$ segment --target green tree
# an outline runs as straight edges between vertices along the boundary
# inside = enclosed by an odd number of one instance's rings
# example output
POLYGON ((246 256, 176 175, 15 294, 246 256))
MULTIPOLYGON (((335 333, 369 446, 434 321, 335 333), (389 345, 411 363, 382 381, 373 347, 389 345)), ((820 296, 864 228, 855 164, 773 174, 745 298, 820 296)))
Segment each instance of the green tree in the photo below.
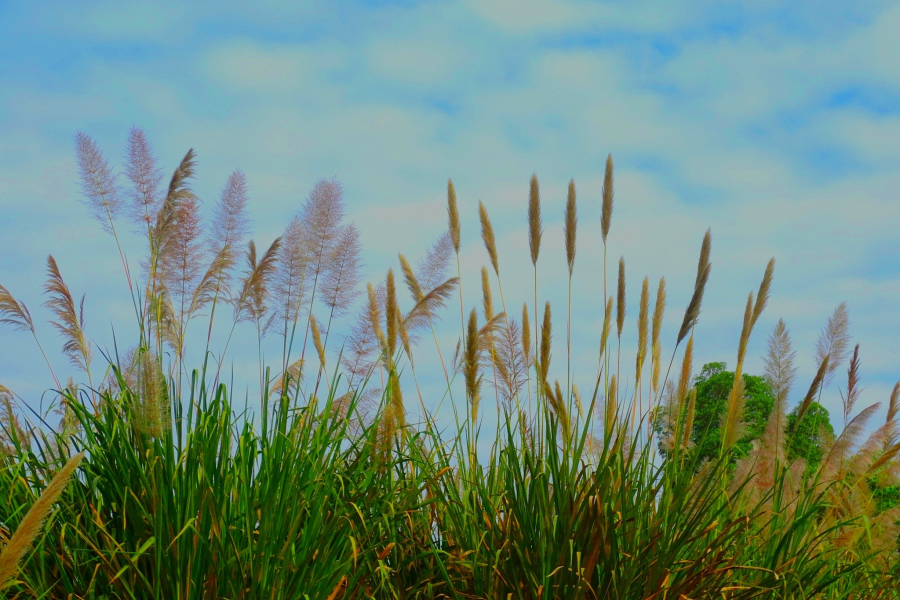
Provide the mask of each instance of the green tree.
MULTIPOLYGON (((706 363, 694 381, 697 391, 695 418, 691 439, 697 449, 701 461, 718 457, 721 450, 722 438, 721 424, 727 409, 728 398, 734 383, 735 372, 727 371, 725 362, 706 363)), ((743 418, 745 430, 745 435, 737 441, 732 461, 747 455, 751 449, 753 441, 762 435, 775 402, 767 383, 763 377, 744 374, 745 394, 745 408, 743 418)))
POLYGON ((806 474, 815 473, 821 463, 823 456, 823 448, 829 441, 834 439, 834 430, 831 424, 829 412, 817 402, 813 402, 809 407, 798 427, 797 422, 798 405, 787 417, 786 429, 788 442, 787 457, 789 461, 800 458, 806 461, 806 474))

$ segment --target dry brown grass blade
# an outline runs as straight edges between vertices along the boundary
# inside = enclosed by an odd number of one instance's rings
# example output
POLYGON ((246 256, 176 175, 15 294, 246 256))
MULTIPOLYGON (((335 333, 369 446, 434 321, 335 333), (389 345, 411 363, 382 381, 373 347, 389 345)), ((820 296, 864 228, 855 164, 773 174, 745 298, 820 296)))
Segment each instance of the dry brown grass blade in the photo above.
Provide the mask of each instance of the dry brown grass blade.
POLYGON ((460 223, 455 188, 452 179, 448 179, 448 203, 447 207, 448 217, 448 229, 455 252, 458 254, 460 250, 461 235, 460 230, 460 223))
POLYGON ((481 225, 481 230, 482 238, 489 256, 495 274, 499 275, 498 258, 495 235, 489 216, 483 202, 479 201, 479 217, 481 225))
POLYGON ((533 174, 530 183, 528 212, 529 232, 529 246, 532 263, 536 266, 539 256, 541 240, 543 231, 542 229, 541 208, 539 184, 536 174, 533 174))
POLYGON ((610 153, 606 161, 604 180, 602 191, 602 206, 601 225, 602 239, 605 246, 610 227, 613 210, 613 200, 614 196, 613 183, 613 161, 610 153))
POLYGON ((35 332, 32 318, 25 304, 16 300, 6 288, 0 285, 0 324, 4 324, 9 325, 15 329, 22 331, 28 331, 34 334, 35 332))
POLYGON ((91 356, 90 344, 85 337, 83 329, 84 323, 83 310, 84 298, 82 297, 80 307, 76 307, 74 300, 62 277, 55 259, 52 255, 47 258, 48 272, 48 279, 44 287, 44 292, 50 297, 45 303, 57 319, 50 322, 64 339, 62 350, 73 365, 87 372, 90 366, 91 356))
POLYGON ((84 456, 84 451, 70 458, 66 464, 53 478, 23 518, 9 542, 0 553, 0 590, 4 587, 7 582, 16 575, 19 563, 24 557, 39 533, 42 523, 49 514, 53 505, 59 497, 84 456))
POLYGON ((576 251, 577 217, 576 190, 573 178, 569 183, 567 196, 567 200, 564 217, 564 235, 567 261, 570 278, 574 268, 576 251))

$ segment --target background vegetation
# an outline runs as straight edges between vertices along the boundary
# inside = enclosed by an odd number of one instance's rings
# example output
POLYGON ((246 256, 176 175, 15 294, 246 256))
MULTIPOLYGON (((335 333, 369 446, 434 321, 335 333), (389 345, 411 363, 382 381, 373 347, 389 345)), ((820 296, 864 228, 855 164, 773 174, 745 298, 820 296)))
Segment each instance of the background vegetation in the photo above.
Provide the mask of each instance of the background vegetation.
MULTIPOLYGON (((209 227, 203 228, 192 184, 197 158, 189 150, 165 187, 143 131, 133 129, 124 166, 125 188, 90 137, 79 133, 76 143, 86 204, 117 242, 124 218, 146 236, 148 249, 137 270, 118 246, 135 313, 134 346, 95 354, 79 306, 52 256, 47 261, 46 305, 72 367, 72 378, 50 370, 56 402, 52 413, 28 416, 14 392, 2 387, 3 451, 0 455, 0 584, 12 598, 843 598, 898 598, 897 423, 900 383, 893 389, 884 423, 869 427, 877 405, 856 409, 861 391, 859 345, 850 353, 846 306, 836 308, 817 344, 818 372, 796 407, 788 411, 795 353, 783 320, 770 333, 763 377, 742 373, 749 340, 768 301, 776 263, 768 263, 758 290, 749 294, 733 373, 718 362, 693 375, 694 335, 711 269, 712 235, 704 235, 693 291, 666 364, 660 332, 666 309, 666 281, 660 279, 652 306, 649 279, 641 283, 636 357, 624 357, 626 268, 620 257, 607 294, 595 376, 578 388, 571 375, 571 337, 580 330, 571 318, 571 285, 577 253, 577 199, 574 181, 568 186, 564 231, 569 287, 565 352, 553 335, 550 302, 539 308, 538 270, 543 232, 539 182, 533 176, 526 205, 536 292, 521 306, 504 302, 499 249, 486 206, 478 207, 487 260, 481 279, 481 306, 466 311, 459 289, 460 214, 452 181, 448 185, 448 230, 416 266, 403 256, 382 282, 360 287, 358 234, 346 221, 339 181, 321 180, 281 237, 261 246, 246 242, 246 183, 240 171, 229 177, 209 227), (454 423, 437 423, 418 386, 416 349, 430 339, 436 343, 446 397, 454 423), (260 411, 252 412, 227 381, 226 350, 239 342, 258 348, 260 411), (845 365, 843 428, 834 433, 816 400, 845 365), (441 349, 431 324, 459 295, 460 333, 455 349, 441 349), (350 335, 338 343, 332 324, 358 307, 350 335), (495 402, 502 417, 494 431, 484 431, 484 403, 495 402), (281 335, 283 354, 274 361, 262 351, 265 336, 281 335), (185 349, 199 339, 205 347, 201 364, 189 369, 185 349), (231 340, 240 322, 252 323, 255 340, 231 340), (222 349, 210 347, 214 326, 228 333, 222 349), (420 423, 408 420, 411 403, 425 415, 420 423), (200 321, 200 334, 188 335, 189 325, 200 321), (491 439, 487 453, 477 442, 491 439)), ((0 286, 0 322, 38 339, 31 310, 0 286)), ((613 162, 608 158, 602 195, 604 255, 613 213, 613 162)))

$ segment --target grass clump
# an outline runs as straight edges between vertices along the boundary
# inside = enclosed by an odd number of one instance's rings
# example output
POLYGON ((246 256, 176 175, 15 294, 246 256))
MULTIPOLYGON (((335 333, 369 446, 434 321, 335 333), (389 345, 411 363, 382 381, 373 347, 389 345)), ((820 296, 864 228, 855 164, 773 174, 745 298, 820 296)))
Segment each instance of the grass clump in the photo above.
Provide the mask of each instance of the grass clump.
MULTIPOLYGON (((821 439, 821 458, 811 466, 786 441, 808 418, 847 350, 845 307, 834 314, 819 343, 819 373, 790 418, 786 407, 794 376, 790 338, 782 321, 771 334, 765 370, 773 405, 756 444, 744 445, 746 389, 742 369, 752 331, 766 305, 775 267, 770 261, 757 294, 748 298, 734 376, 724 398, 716 452, 694 445, 713 424, 702 419, 693 369, 694 335, 711 269, 711 234, 703 237, 694 288, 664 373, 661 330, 668 296, 661 278, 651 313, 649 279, 642 279, 634 381, 629 390, 621 356, 626 294, 625 261, 620 258, 616 294, 605 296, 597 375, 579 390, 572 380, 572 299, 577 219, 574 181, 570 183, 564 219, 569 289, 564 367, 552 365, 552 309, 546 301, 539 321, 537 267, 543 230, 537 177, 532 177, 527 208, 535 286, 533 314, 524 303, 520 323, 507 313, 500 276, 498 244, 485 206, 478 204, 482 235, 503 311, 495 313, 489 269, 482 270, 482 320, 474 307, 466 320, 459 265, 461 231, 456 191, 448 181, 448 229, 417 267, 400 255, 400 269, 413 306, 403 311, 394 272, 360 290, 358 232, 345 218, 340 183, 321 180, 283 234, 260 251, 249 241, 238 272, 246 232, 246 180, 239 171, 229 178, 205 235, 192 185, 196 156, 189 150, 165 190, 146 135, 134 129, 124 170, 132 186, 124 193, 96 144, 83 133, 76 140, 86 202, 118 244, 116 223, 125 214, 146 234, 148 250, 139 279, 118 246, 136 317, 134 351, 109 357, 101 378, 83 319, 55 261, 49 260, 48 306, 78 380, 62 386, 53 369, 59 426, 24 418, 13 393, 0 386, 4 446, 0 459, 0 564, 14 566, 4 593, 21 598, 897 598, 897 520, 885 501, 896 489, 900 392, 891 395, 886 422, 863 440, 873 407, 858 411, 860 361, 857 348, 848 371, 843 431, 821 439), (260 409, 252 412, 221 379, 232 335, 241 321, 252 322, 258 356, 260 409), (434 418, 436 401, 421 394, 415 348, 430 330, 456 421, 449 428, 434 418), (460 329, 456 352, 446 361, 432 324, 456 292, 460 299, 460 329), (489 451, 478 450, 490 394, 500 416, 489 451), (274 372, 265 359, 263 341, 269 335, 281 335, 282 354, 274 372), (218 308, 230 307, 231 321, 217 324, 227 340, 218 354, 210 347, 218 308), (356 305, 359 312, 340 345, 334 325, 356 305), (197 369, 188 370, 188 348, 206 343, 197 369), (191 322, 206 318, 205 336, 187 333, 191 322), (409 399, 421 408, 422 422, 410 420, 409 399), (616 351, 607 348, 615 317, 616 351), (455 253, 458 274, 446 275, 455 253), (681 363, 669 378, 682 345, 681 363)), ((0 321, 37 337, 31 314, 6 288, 0 287, 0 321)), ((602 236, 605 256, 613 209, 613 162, 609 157, 602 193, 602 236)))

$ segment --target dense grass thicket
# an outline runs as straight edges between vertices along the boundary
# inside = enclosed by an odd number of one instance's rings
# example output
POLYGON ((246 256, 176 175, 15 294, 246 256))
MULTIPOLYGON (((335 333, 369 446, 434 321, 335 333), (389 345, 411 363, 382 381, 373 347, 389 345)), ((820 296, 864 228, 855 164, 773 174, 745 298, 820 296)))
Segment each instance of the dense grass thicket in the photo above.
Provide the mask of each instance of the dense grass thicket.
MULTIPOLYGON (((246 184, 240 171, 230 177, 208 228, 201 227, 198 199, 191 189, 195 158, 190 150, 165 187, 143 131, 133 128, 123 169, 124 188, 90 136, 76 136, 85 202, 117 243, 127 218, 147 236, 147 256, 132 264, 118 245, 135 312, 134 348, 96 356, 77 303, 53 258, 48 258, 47 307, 72 367, 72 378, 50 370, 56 402, 51 412, 36 417, 14 391, 0 385, 0 589, 10 598, 323 598, 607 598, 611 599, 790 598, 900 598, 897 501, 899 383, 889 400, 886 422, 869 425, 878 405, 859 409, 859 347, 849 348, 847 307, 840 305, 823 330, 817 349, 818 372, 795 407, 787 406, 795 375, 790 334, 782 321, 769 336, 764 378, 744 376, 743 365, 750 337, 769 297, 775 262, 769 262, 758 290, 748 298, 734 372, 693 372, 694 333, 711 269, 711 235, 704 236, 692 296, 665 356, 661 334, 667 286, 660 280, 652 304, 649 280, 642 281, 635 357, 621 356, 625 320, 625 261, 621 258, 605 304, 596 375, 579 390, 571 380, 571 316, 567 317, 566 345, 553 340, 550 302, 538 311, 542 208, 537 178, 532 178, 527 210, 536 291, 520 311, 503 298, 499 253, 487 209, 478 205, 489 268, 482 270, 480 307, 467 313, 459 293, 460 223, 454 187, 448 184, 448 229, 417 267, 400 255, 400 272, 412 304, 403 311, 393 270, 382 283, 360 287, 358 234, 345 220, 340 184, 321 180, 284 234, 262 250, 246 242, 246 184), (259 355, 259 412, 251 411, 225 380, 228 347, 249 342, 230 336, 243 320, 254 324, 259 355), (820 420, 822 390, 843 371, 844 427, 835 433, 820 420), (422 397, 416 371, 439 372, 455 420, 438 423, 432 414, 441 399, 422 397), (456 349, 439 347, 433 323, 442 309, 454 320, 458 295, 460 328, 456 349), (283 352, 276 365, 264 362, 262 344, 267 335, 281 336, 283 352), (414 360, 415 347, 434 340, 441 364, 423 366, 414 360), (207 344, 196 369, 187 364, 187 341, 207 344), (500 418, 495 429, 482 428, 486 402, 496 403, 500 418), (358 316, 344 336, 333 325, 358 308, 358 316), (214 327, 228 336, 223 348, 210 348, 214 327), (411 402, 425 418, 409 420, 411 402)), ((44 353, 30 310, 0 285, 0 324, 32 336, 44 353)), ((577 202, 572 181, 564 211, 569 291, 576 258, 577 202)), ((613 213, 613 164, 609 158, 602 195, 604 256, 613 213)))

